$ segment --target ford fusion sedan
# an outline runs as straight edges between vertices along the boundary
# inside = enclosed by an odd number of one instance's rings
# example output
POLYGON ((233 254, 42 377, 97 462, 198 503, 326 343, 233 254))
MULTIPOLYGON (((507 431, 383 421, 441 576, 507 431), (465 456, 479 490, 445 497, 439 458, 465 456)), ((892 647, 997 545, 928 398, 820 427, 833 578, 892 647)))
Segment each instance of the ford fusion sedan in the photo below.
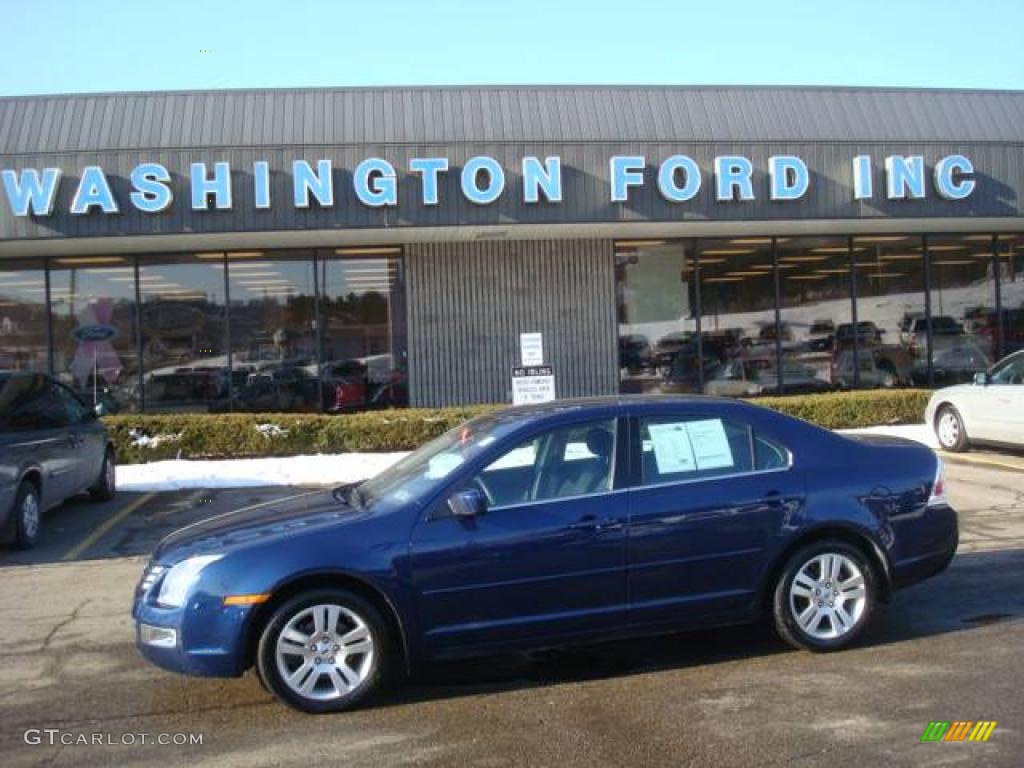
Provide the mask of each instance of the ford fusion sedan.
POLYGON ((112 443, 96 412, 85 405, 73 392, 44 374, 16 371, 0 371, 0 527, 6 540, 21 548, 33 547, 39 541, 44 511, 83 491, 88 491, 96 500, 109 500, 115 493, 115 456, 112 443))
POLYGON ((422 447, 373 479, 327 492, 314 492, 216 517, 179 530, 161 542, 144 571, 134 602, 138 647, 145 657, 164 668, 194 675, 235 677, 254 665, 263 684, 282 701, 306 712, 337 711, 361 702, 391 673, 404 673, 424 661, 670 632, 771 618, 780 635, 794 646, 815 651, 839 650, 859 638, 879 603, 898 589, 944 570, 958 545, 957 517, 944 495, 940 461, 926 446, 892 437, 845 437, 747 403, 709 397, 596 398, 508 409, 465 423, 422 447))
POLYGON ((926 423, 933 426, 941 448, 954 452, 966 451, 972 444, 978 443, 1024 447, 1024 350, 1003 358, 987 371, 975 374, 973 383, 943 388, 933 393, 927 406, 925 415, 926 423))

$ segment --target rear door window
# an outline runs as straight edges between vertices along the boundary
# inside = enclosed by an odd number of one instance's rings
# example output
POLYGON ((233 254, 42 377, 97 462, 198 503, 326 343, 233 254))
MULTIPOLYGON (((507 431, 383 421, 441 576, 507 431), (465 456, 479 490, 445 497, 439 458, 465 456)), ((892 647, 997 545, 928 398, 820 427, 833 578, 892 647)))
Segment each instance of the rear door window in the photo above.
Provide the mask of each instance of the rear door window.
POLYGON ((639 419, 640 461, 641 484, 646 486, 740 474, 783 468, 789 465, 789 452, 781 445, 755 432, 749 425, 730 420, 695 415, 689 416, 643 417, 639 419))

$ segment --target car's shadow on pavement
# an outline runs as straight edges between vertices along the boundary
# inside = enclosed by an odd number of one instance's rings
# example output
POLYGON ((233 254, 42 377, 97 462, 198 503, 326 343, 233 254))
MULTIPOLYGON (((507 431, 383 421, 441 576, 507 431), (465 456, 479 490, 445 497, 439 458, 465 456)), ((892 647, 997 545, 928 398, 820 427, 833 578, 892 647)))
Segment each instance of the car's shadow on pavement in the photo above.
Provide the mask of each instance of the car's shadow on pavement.
MULTIPOLYGON (((802 656, 811 665, 817 656, 790 648, 779 639, 765 621, 754 625, 735 626, 690 633, 594 644, 532 654, 485 657, 422 665, 405 684, 390 686, 366 706, 384 707, 459 697, 714 665, 773 655, 802 656)), ((880 648, 935 636, 967 631, 996 622, 1024 620, 1024 591, 1020 587, 1024 564, 1024 549, 958 554, 947 571, 925 582, 896 593, 890 603, 879 607, 867 632, 854 647, 860 649, 880 648)))

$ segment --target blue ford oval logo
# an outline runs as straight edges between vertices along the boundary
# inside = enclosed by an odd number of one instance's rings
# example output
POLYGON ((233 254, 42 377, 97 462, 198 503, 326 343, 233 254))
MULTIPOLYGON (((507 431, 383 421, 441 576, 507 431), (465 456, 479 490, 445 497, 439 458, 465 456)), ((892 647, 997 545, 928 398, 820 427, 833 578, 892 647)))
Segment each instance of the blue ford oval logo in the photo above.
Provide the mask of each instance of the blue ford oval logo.
POLYGON ((94 324, 80 326, 73 331, 73 337, 80 342, 97 342, 110 341, 118 335, 117 329, 113 326, 100 324, 94 324))

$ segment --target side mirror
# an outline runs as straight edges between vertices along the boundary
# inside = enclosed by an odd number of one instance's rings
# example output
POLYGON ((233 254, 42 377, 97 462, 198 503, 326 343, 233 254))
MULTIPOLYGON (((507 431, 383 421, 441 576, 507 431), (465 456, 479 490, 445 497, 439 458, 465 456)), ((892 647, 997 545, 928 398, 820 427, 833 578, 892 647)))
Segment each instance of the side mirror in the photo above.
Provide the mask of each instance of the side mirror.
POLYGON ((482 492, 476 487, 459 491, 448 498, 448 504, 453 516, 470 518, 482 515, 486 510, 486 500, 482 492))
POLYGON ((974 374, 973 381, 975 385, 982 386, 987 386, 990 382, 990 377, 988 372, 978 372, 974 374))
POLYGON ((98 418, 106 415, 107 411, 105 405, 101 402, 97 402, 93 408, 93 414, 98 418))

